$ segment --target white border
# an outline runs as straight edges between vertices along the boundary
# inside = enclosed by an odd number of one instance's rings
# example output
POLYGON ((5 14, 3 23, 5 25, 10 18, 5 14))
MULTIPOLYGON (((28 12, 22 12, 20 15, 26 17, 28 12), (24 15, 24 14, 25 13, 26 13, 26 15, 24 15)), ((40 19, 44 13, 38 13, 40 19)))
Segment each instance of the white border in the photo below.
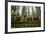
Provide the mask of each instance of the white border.
POLYGON ((43 8, 43 4, 39 4, 27 3, 20 3, 12 2, 8 2, 8 32, 13 32, 24 31, 32 31, 39 30, 43 30, 44 24, 43 26, 44 23, 43 21, 44 19, 43 15, 44 13, 43 9, 44 10, 43 8), (33 28, 35 27, 29 28, 11 28, 11 5, 15 5, 22 6, 40 6, 41 8, 41 12, 42 10, 41 15, 41 27, 37 27, 33 28))

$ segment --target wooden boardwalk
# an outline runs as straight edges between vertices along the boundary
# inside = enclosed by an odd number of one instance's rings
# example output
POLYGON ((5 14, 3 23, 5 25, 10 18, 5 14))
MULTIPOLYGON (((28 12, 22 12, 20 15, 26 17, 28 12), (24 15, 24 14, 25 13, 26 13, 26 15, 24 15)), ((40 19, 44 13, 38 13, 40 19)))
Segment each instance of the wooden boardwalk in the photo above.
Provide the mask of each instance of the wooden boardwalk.
POLYGON ((35 17, 29 16, 23 17, 25 16, 12 16, 11 19, 11 23, 12 27, 11 25, 12 29, 13 27, 17 28, 22 27, 20 28, 25 27, 40 27, 41 22, 39 18, 40 17, 35 17))

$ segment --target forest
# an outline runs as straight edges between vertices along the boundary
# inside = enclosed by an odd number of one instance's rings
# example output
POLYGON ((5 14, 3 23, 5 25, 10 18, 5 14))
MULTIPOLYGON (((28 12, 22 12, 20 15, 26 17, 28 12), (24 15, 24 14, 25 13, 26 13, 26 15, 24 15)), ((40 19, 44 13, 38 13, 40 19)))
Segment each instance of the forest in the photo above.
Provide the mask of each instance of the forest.
POLYGON ((41 25, 41 7, 33 6, 11 6, 11 28, 19 28, 32 27, 40 27, 41 25))

